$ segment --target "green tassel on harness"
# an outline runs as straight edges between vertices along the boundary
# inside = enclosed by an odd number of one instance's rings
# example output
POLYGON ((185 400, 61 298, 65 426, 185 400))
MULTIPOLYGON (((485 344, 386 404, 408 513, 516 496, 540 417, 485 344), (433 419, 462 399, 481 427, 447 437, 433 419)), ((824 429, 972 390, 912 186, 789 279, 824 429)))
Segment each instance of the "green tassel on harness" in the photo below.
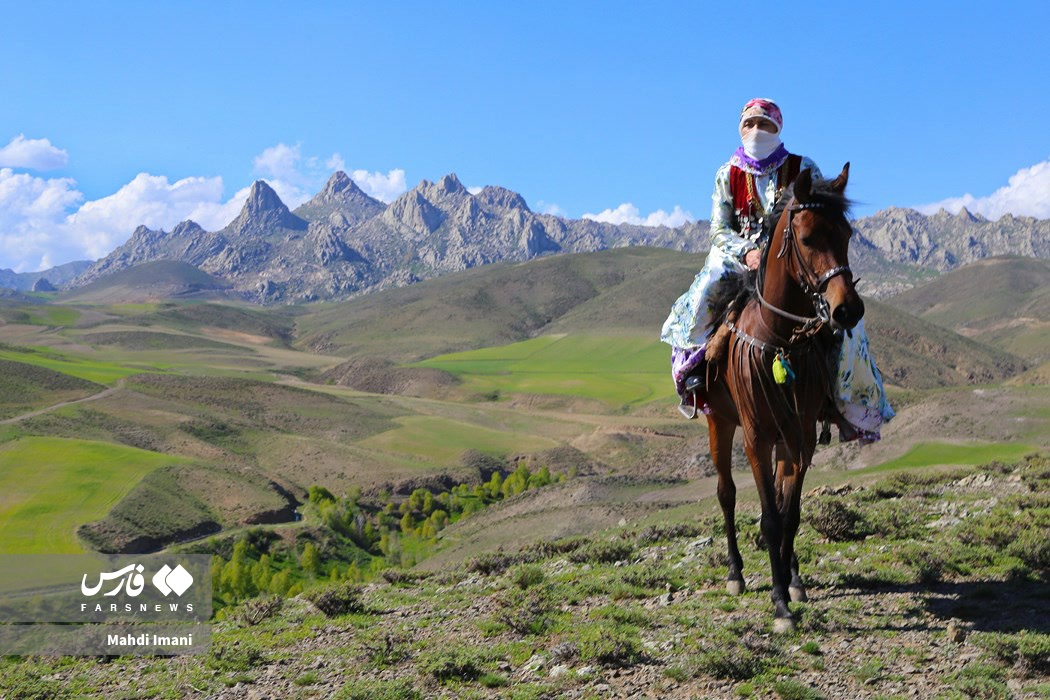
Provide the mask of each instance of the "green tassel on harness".
POLYGON ((788 359, 782 352, 778 352, 772 364, 772 371, 775 382, 782 385, 791 383, 795 378, 795 376, 788 359))

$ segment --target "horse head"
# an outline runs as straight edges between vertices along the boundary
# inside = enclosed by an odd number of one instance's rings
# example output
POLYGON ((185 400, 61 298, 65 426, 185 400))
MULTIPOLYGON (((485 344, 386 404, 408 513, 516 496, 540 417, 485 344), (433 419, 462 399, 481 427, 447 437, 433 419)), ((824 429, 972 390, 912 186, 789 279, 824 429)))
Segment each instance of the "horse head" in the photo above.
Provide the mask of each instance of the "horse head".
POLYGON ((833 181, 814 180, 809 169, 803 170, 798 176, 793 187, 793 199, 789 202, 783 215, 787 220, 778 258, 790 255, 788 264, 792 278, 812 300, 819 316, 823 317, 834 329, 852 329, 863 317, 864 305, 855 288, 855 280, 848 261, 848 246, 853 230, 847 218, 849 201, 844 194, 849 172, 849 163, 846 163, 841 172, 833 181))

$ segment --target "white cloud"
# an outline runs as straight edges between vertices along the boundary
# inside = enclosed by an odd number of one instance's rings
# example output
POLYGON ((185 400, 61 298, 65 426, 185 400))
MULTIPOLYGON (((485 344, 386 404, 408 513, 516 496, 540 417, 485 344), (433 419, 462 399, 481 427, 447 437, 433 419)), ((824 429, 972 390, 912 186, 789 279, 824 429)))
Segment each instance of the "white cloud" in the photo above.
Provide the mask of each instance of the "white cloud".
POLYGON ((361 169, 349 170, 343 157, 337 152, 323 160, 314 156, 303 156, 300 144, 292 146, 280 143, 263 151, 253 162, 255 172, 264 176, 288 207, 293 209, 305 202, 321 189, 329 177, 336 171, 343 170, 365 193, 388 204, 408 190, 403 169, 394 169, 385 174, 361 169))
MULTIPOLYGON (((0 268, 12 268, 19 272, 39 270, 76 259, 98 259, 125 242, 139 225, 170 231, 176 224, 189 218, 211 232, 223 228, 238 215, 251 188, 246 186, 225 199, 222 177, 188 177, 171 183, 167 177, 143 172, 111 195, 87 202, 72 178, 42 178, 3 167, 0 171, 0 268)), ((326 159, 303 156, 299 145, 278 144, 261 152, 253 161, 254 170, 270 184, 288 207, 293 209, 319 191, 334 170, 346 170, 343 158, 336 153, 326 159)), ((350 175, 365 192, 388 203, 407 190, 404 170, 396 169, 385 174, 356 169, 350 175)), ((10 153, 28 153, 21 136, 10 153)), ((54 149, 45 139, 28 143, 44 144, 65 156, 65 152, 54 149)), ((42 156, 32 162, 37 166, 47 165, 42 156)), ((38 145, 33 153, 45 153, 38 145)), ((31 160, 22 157, 21 164, 31 160)))
POLYGON ((368 195, 385 203, 391 202, 408 190, 405 177, 405 171, 401 169, 392 169, 385 175, 379 172, 369 172, 360 168, 349 173, 350 178, 368 195))
POLYGON ((475 196, 479 194, 483 191, 484 187, 480 186, 473 186, 465 188, 470 194, 475 196))
POLYGON ((327 170, 333 173, 339 171, 346 171, 346 165, 344 160, 340 154, 334 153, 326 162, 327 170))
POLYGON ((221 177, 188 177, 170 184, 167 177, 141 173, 112 195, 84 203, 77 211, 66 218, 66 234, 79 242, 82 249, 91 258, 102 257, 124 242, 139 224, 154 229, 170 230, 181 221, 191 218, 206 229, 215 230, 223 227, 237 215, 247 195, 247 189, 225 202, 222 198, 224 186, 221 177))
POLYGON ((968 193, 960 197, 946 199, 935 203, 917 206, 917 210, 925 214, 932 214, 943 208, 952 213, 957 213, 962 207, 991 219, 997 219, 1007 213, 1017 216, 1028 216, 1043 219, 1050 218, 1050 160, 1045 160, 1028 168, 1020 170, 1009 178, 1007 185, 984 197, 977 197, 968 193))
POLYGON ((607 209, 597 214, 585 213, 582 218, 615 225, 628 224, 652 227, 664 226, 674 228, 695 220, 691 212, 682 210, 677 204, 670 214, 661 208, 643 217, 637 207, 628 202, 620 205, 614 209, 607 209))
POLYGON ((554 203, 548 203, 542 200, 536 202, 537 211, 540 213, 564 218, 568 218, 568 213, 560 206, 554 203))
POLYGON ((68 156, 67 152, 52 145, 48 139, 27 139, 24 134, 20 134, 0 150, 0 167, 7 167, 28 169, 40 171, 57 169, 65 167, 68 161, 68 156))
POLYGON ((0 260, 0 268, 12 268, 18 272, 42 269, 51 266, 51 260, 67 261, 71 260, 60 236, 55 235, 68 209, 77 205, 84 197, 76 188, 76 182, 70 178, 56 178, 46 179, 15 172, 9 168, 1 168, 0 173, 0 250, 3 256, 0 260))

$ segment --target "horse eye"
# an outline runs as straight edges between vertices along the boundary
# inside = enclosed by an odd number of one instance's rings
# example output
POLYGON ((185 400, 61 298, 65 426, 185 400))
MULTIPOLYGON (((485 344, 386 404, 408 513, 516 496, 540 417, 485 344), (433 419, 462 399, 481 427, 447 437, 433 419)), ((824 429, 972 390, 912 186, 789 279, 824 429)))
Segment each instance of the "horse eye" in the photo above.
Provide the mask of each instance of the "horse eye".
POLYGON ((807 247, 812 245, 813 236, 806 236, 801 238, 801 242, 802 244, 807 246, 807 247))

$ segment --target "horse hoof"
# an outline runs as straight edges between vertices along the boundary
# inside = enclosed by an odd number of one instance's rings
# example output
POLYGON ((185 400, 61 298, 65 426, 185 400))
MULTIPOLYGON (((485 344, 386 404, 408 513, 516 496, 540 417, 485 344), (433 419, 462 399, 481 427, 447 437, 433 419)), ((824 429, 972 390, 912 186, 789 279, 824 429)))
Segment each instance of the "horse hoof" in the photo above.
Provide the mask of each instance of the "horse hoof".
POLYGON ((728 594, 734 596, 742 595, 746 589, 744 580, 729 580, 727 582, 726 589, 728 594))
POLYGON ((796 624, 793 618, 788 617, 786 618, 775 618, 773 629, 774 633, 779 634, 788 634, 796 632, 796 624))
POLYGON ((791 602, 808 602, 808 596, 805 588, 792 586, 789 589, 789 594, 791 602))

